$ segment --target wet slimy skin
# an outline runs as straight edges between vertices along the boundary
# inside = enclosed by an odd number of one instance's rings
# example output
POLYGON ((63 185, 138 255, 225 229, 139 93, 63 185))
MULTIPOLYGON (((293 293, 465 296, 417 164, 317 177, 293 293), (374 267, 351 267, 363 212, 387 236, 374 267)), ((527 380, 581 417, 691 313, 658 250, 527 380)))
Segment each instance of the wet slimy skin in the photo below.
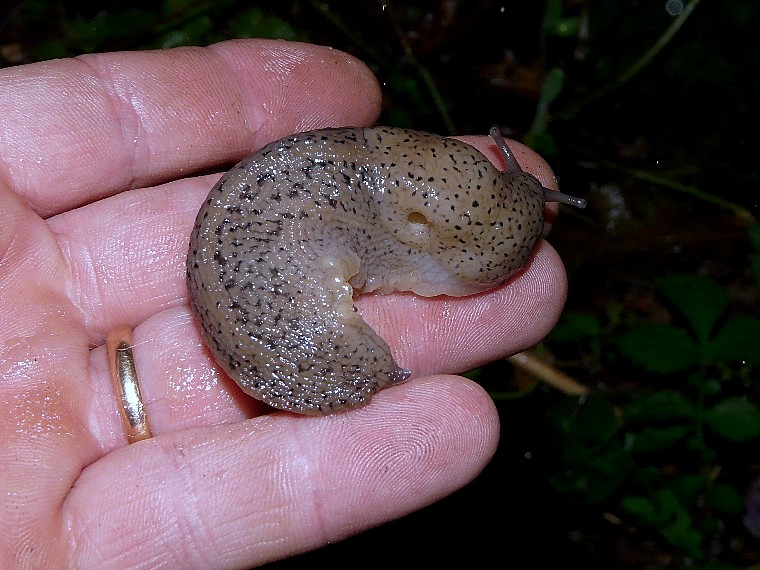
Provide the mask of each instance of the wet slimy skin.
MULTIPOLYGON (((545 201, 562 201, 581 206, 583 201, 544 189, 534 177, 520 171, 500 172, 474 147, 456 140, 410 130, 378 127, 329 129, 291 135, 265 146, 228 171, 210 192, 197 217, 191 240, 187 264, 190 301, 201 325, 204 340, 222 369, 247 393, 277 408, 305 414, 327 414, 364 406, 377 390, 406 380, 411 373, 396 365, 387 344, 363 321, 352 302, 356 293, 410 291, 423 296, 463 296, 490 289, 506 281, 526 264, 543 230, 545 201)), ((520 170, 497 129, 491 129, 509 169, 520 170)))

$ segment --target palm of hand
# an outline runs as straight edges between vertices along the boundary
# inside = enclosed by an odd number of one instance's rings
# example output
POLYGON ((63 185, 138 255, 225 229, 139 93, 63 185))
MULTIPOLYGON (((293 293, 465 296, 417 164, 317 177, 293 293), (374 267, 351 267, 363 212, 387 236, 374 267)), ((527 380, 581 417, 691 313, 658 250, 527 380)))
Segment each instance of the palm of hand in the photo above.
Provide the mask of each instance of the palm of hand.
MULTIPOLYGON (((479 472, 494 452, 499 422, 488 396, 475 384, 441 372, 459 372, 533 344, 549 330, 561 309, 565 284, 561 265, 552 249, 543 243, 526 273, 497 291, 467 299, 422 299, 409 295, 363 298, 358 304, 365 318, 391 344, 400 362, 416 371, 416 380, 382 393, 365 409, 330 418, 304 418, 285 413, 268 414, 219 372, 204 349, 186 303, 184 263, 189 232, 199 206, 218 175, 182 178, 222 162, 230 163, 257 146, 289 132, 330 125, 372 123, 379 109, 378 87, 365 68, 348 56, 313 46, 253 40, 171 51, 93 56, 4 70, 0 77, 0 109, 15 108, 0 132, 0 293, 5 311, 0 330, 0 397, 4 409, 0 533, 0 566, 84 566, 174 563, 187 567, 254 565, 316 547, 411 512, 462 486, 479 472), (103 344, 106 332, 123 323, 135 328, 135 358, 155 438, 127 447, 111 385, 103 344)), ((548 183, 551 174, 536 156, 524 155, 528 168, 548 183)))

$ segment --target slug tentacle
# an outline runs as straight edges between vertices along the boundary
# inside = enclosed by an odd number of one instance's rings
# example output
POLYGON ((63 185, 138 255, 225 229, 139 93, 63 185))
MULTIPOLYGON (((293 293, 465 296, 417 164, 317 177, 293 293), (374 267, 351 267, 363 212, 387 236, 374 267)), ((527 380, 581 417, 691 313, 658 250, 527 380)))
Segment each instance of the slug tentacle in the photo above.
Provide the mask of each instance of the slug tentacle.
MULTIPOLYGON (((376 391, 409 378, 410 373, 397 365, 386 342, 363 321, 353 303, 353 295, 368 292, 412 291, 421 295, 467 295, 491 288, 514 276, 527 262, 542 231, 544 200, 553 199, 533 176, 520 171, 500 173, 480 152, 463 142, 409 130, 378 127, 369 129, 326 129, 289 136, 263 147, 230 170, 213 188, 197 216, 187 261, 190 303, 199 320, 204 341, 221 367, 249 394, 277 408, 308 414, 327 414, 365 405, 376 391)), ((492 133, 508 163, 515 160, 501 137, 492 133)))
POLYGON ((501 133, 499 126, 492 126, 488 134, 494 139, 505 163, 506 171, 521 172, 523 171, 510 149, 501 133))
MULTIPOLYGON (((489 132, 490 136, 494 139, 505 163, 507 171, 518 172, 522 172, 522 169, 510 149, 501 133, 501 131, 498 126, 492 126, 489 132)), ((580 208, 585 208, 587 204, 586 200, 568 195, 542 186, 544 193, 544 200, 547 202, 557 202, 562 203, 580 208)))
POLYGON ((560 192, 543 187, 544 193, 544 198, 546 202, 557 202, 562 203, 580 208, 585 208, 587 204, 586 200, 579 198, 560 192))

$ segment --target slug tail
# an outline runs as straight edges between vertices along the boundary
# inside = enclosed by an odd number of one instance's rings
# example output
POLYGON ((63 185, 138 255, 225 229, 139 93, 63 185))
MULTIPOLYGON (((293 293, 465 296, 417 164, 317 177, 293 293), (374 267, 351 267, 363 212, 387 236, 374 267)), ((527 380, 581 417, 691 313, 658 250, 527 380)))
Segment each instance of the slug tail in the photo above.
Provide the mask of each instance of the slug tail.
POLYGON ((389 376, 390 384, 393 385, 402 383, 408 380, 412 374, 412 372, 401 367, 397 367, 397 369, 387 375, 389 376))

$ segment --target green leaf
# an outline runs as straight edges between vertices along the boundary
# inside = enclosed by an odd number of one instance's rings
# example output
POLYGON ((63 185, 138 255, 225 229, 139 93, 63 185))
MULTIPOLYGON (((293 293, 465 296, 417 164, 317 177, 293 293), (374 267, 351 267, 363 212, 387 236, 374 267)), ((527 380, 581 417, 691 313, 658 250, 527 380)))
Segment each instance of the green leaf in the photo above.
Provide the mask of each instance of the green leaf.
POLYGON ((630 453, 648 453, 659 452, 669 448, 684 438, 694 430, 691 426, 682 425, 660 428, 647 428, 635 433, 631 434, 629 447, 630 453))
POLYGON ((561 473, 551 478, 551 483, 559 492, 579 496, 585 504, 595 504, 601 502, 615 492, 627 478, 635 467, 629 455, 618 445, 612 445, 609 449, 596 453, 577 454, 573 455, 563 454, 568 465, 561 473))
POLYGON ((694 405, 687 399, 678 393, 670 390, 663 390, 635 398, 623 408, 623 417, 627 425, 632 424, 650 422, 669 421, 674 419, 689 418, 694 416, 695 410, 694 405))
POLYGON ((548 0, 544 14, 544 20, 543 25, 549 28, 554 26, 562 18, 563 8, 562 0, 548 0))
POLYGON ((745 500, 743 495, 736 490, 733 486, 726 484, 715 484, 710 491, 708 498, 711 505, 718 510, 728 515, 737 516, 741 515, 745 509, 745 500))
POLYGON ((138 9, 129 9, 121 11, 101 11, 89 21, 78 18, 66 23, 65 29, 72 40, 87 51, 93 51, 110 39, 117 38, 128 38, 139 34, 143 34, 152 29, 157 20, 157 15, 151 11, 138 9))
POLYGON ((474 369, 467 372, 463 374, 463 376, 471 380, 476 381, 483 375, 483 369, 484 368, 481 367, 474 369))
POLYGON ((162 49, 166 49, 186 45, 197 45, 202 43, 202 39, 213 27, 213 23, 210 18, 204 16, 195 19, 179 29, 172 30, 165 34, 160 40, 160 45, 162 49))
POLYGON ((662 529, 663 536, 675 547, 689 556, 697 560, 704 559, 704 554, 701 547, 702 535, 698 530, 693 527, 691 517, 688 512, 684 510, 683 512, 679 513, 674 521, 669 525, 662 529))
POLYGON ((580 18, 576 16, 572 17, 563 17, 563 6, 561 0, 550 0, 547 4, 543 24, 548 33, 555 36, 564 37, 576 37, 580 26, 580 18))
POLYGON ((568 440, 580 441, 584 445, 598 446, 612 439, 615 435, 619 427, 619 421, 613 407, 603 399, 595 396, 590 396, 577 399, 569 398, 557 405, 552 412, 552 420, 568 440))
POLYGON ((664 520, 672 520, 686 510, 677 496, 672 489, 664 488, 657 491, 654 496, 654 501, 658 512, 660 513, 664 520))
POLYGON ((621 508, 628 513, 636 517, 640 523, 648 525, 657 525, 660 519, 654 504, 650 500, 645 497, 636 495, 630 495, 623 498, 620 503, 621 508))
POLYGON ((561 92, 564 81, 564 71, 560 68, 552 68, 545 76, 539 100, 536 109, 535 115, 528 133, 526 135, 523 142, 541 154, 552 156, 557 155, 557 148, 554 139, 548 131, 550 118, 548 110, 551 103, 561 92))
POLYGON ((745 363, 756 366, 760 364, 760 319, 750 315, 737 315, 728 319, 724 325, 718 331, 715 336, 709 343, 707 349, 712 361, 745 363))
POLYGON ((596 337, 599 333, 601 327, 596 317, 588 313, 580 312, 568 312, 562 315, 558 324, 550 334, 549 339, 555 342, 564 343, 577 342, 596 337))
POLYGON ((271 15, 263 11, 259 8, 254 7, 244 11, 237 15, 231 25, 231 30, 235 37, 243 38, 250 37, 293 40, 299 39, 296 31, 288 22, 275 15, 271 15))
POLYGON ((541 155, 549 156, 553 156, 557 155, 557 147, 552 135, 545 131, 535 132, 531 131, 526 136, 523 142, 541 155))
POLYGON ((548 72, 544 80, 540 97, 540 101, 547 105, 554 101, 560 93, 563 87, 564 81, 564 72, 561 68, 555 67, 548 72))
POLYGON ((581 20, 577 17, 566 17, 568 18, 563 18, 557 22, 555 26, 550 30, 553 35, 564 38, 573 37, 577 37, 580 28, 581 20))
POLYGON ((702 342, 706 342, 718 319, 728 304, 728 297, 724 290, 711 279, 693 275, 680 274, 668 277, 659 281, 658 288, 671 304, 679 310, 688 320, 698 339, 702 342))
POLYGON ((663 488, 663 491, 677 498, 679 505, 696 505, 707 484, 706 478, 702 475, 685 473, 668 482, 663 488))
POLYGON ((659 526, 662 534, 674 547, 696 559, 702 559, 704 555, 701 549, 702 534, 693 527, 691 515, 686 507, 679 499, 673 490, 665 488, 657 492, 655 496, 655 506, 661 520, 659 526))
POLYGON ((693 339, 683 329, 670 325, 655 323, 649 323, 632 327, 618 338, 616 343, 621 354, 632 362, 649 371, 666 374, 683 371, 697 364, 699 360, 699 353, 698 348, 693 339))
POLYGON ((719 380, 711 379, 711 378, 702 377, 691 383, 694 386, 704 395, 709 396, 714 396, 720 393, 724 389, 719 380))
POLYGON ((586 504, 593 504, 603 500, 615 492, 626 479, 634 467, 632 459, 615 437, 619 427, 619 421, 613 407, 601 398, 593 396, 576 399, 567 399, 555 406, 551 413, 551 419, 559 437, 562 451, 561 457, 566 466, 562 472, 551 479, 552 484, 559 492, 576 496, 586 504))
POLYGON ((724 400, 712 408, 704 412, 703 417, 707 425, 714 431, 728 440, 735 442, 745 442, 760 436, 760 409, 752 403, 742 398, 737 397, 724 400))

